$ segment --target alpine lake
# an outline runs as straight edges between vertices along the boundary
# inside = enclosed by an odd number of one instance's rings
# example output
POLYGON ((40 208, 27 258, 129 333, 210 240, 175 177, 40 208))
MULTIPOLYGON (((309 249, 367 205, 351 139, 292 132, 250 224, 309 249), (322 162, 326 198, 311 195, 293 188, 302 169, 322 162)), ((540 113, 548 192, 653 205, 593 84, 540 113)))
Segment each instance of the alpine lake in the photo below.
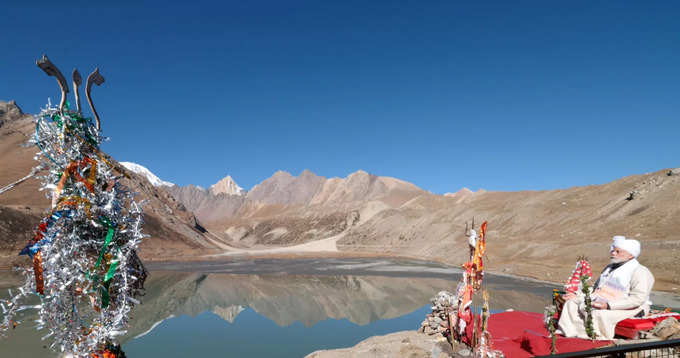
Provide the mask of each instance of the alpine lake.
MULTIPOLYGON (((293 260, 265 259, 251 260, 242 259, 218 262, 174 263, 154 263, 147 266, 150 273, 145 283, 146 293, 132 313, 131 326, 120 340, 127 357, 179 357, 202 356, 228 357, 303 357, 316 350, 350 347, 369 337, 405 330, 417 330, 430 309, 430 299, 442 290, 455 291, 461 276, 460 269, 425 262, 376 259, 297 259, 293 260)), ((489 294, 492 313, 510 309, 540 312, 550 303, 553 286, 541 282, 487 274, 484 283, 489 294)), ((22 317, 22 323, 0 340, 0 357, 57 357, 61 356, 48 349, 49 339, 40 340, 48 332, 35 330, 35 313, 27 309, 22 317)), ((19 285, 19 277, 10 271, 0 271, 0 297, 7 298, 8 289, 19 285)))

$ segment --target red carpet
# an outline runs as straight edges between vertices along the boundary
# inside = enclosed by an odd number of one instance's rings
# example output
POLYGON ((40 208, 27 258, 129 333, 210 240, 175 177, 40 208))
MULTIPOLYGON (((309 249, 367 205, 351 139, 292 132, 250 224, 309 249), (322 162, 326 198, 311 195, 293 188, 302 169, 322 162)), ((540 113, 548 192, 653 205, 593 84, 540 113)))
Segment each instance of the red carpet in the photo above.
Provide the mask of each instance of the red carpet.
MULTIPOLYGON (((514 311, 494 314, 490 316, 488 329, 491 335, 493 348, 504 352, 505 356, 509 358, 530 357, 537 355, 549 355, 551 350, 551 340, 549 331, 545 327, 543 321, 543 314, 520 311, 514 311)), ((594 341, 575 338, 565 338, 559 335, 556 346, 558 353, 563 353, 593 349, 610 344, 612 341, 594 341)))

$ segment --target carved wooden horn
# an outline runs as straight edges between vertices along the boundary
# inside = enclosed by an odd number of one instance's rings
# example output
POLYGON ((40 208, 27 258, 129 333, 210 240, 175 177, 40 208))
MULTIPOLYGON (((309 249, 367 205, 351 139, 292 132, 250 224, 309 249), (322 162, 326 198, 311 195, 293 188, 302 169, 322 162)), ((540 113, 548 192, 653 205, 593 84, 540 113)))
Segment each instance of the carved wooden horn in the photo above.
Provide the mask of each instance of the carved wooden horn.
POLYGON ((58 68, 49 60, 47 56, 43 54, 43 57, 36 62, 39 68, 40 68, 49 76, 54 76, 57 80, 61 90, 61 99, 59 108, 60 112, 63 112, 66 100, 67 93, 70 92, 65 78, 58 68))
POLYGON ((77 69, 74 69, 72 73, 72 83, 73 85, 76 104, 77 111, 82 114, 81 104, 80 100, 79 91, 79 87, 82 83, 82 78, 80 74, 77 69))
POLYGON ((91 89, 93 83, 99 86, 105 82, 104 77, 99 73, 99 69, 97 68, 88 76, 86 86, 86 96, 90 107, 96 120, 97 130, 101 130, 101 124, 100 119, 92 101, 91 96, 91 89))

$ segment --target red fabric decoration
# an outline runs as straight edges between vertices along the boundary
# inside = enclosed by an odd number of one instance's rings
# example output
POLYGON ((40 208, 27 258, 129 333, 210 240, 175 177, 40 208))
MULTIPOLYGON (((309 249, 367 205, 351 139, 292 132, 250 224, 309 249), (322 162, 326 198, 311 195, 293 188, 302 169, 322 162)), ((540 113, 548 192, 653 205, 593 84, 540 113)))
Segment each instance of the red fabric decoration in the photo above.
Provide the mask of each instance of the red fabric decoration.
POLYGON ((652 329, 660 322, 670 317, 674 317, 680 321, 680 313, 669 313, 667 314, 656 315, 648 318, 632 318, 624 320, 618 323, 615 330, 615 334, 627 338, 633 338, 637 337, 639 331, 643 331, 652 329))
POLYGON ((669 313, 665 314, 655 315, 651 317, 647 318, 630 318, 619 322, 617 326, 640 329, 640 330, 651 329, 658 323, 670 317, 674 317, 680 321, 680 313, 669 313))
POLYGON ((633 328, 629 328, 620 326, 617 325, 615 329, 615 335, 618 336, 624 337, 630 339, 635 339, 638 335, 639 330, 633 328))
POLYGON ((575 268, 571 276, 567 282, 564 287, 566 291, 572 293, 576 293, 580 287, 581 283, 581 276, 584 276, 590 278, 592 277, 592 270, 591 266, 587 260, 581 258, 577 263, 575 268))
MULTIPOLYGON (((531 357, 537 355, 549 355, 551 350, 551 339, 550 334, 543 322, 544 314, 521 311, 513 311, 494 314, 490 316, 488 330, 492 338, 491 342, 494 349, 503 351, 506 357, 531 357)), ((566 338, 558 336, 556 345, 558 353, 565 353, 592 349, 607 345, 612 342, 607 340, 594 341, 576 338, 566 338)))

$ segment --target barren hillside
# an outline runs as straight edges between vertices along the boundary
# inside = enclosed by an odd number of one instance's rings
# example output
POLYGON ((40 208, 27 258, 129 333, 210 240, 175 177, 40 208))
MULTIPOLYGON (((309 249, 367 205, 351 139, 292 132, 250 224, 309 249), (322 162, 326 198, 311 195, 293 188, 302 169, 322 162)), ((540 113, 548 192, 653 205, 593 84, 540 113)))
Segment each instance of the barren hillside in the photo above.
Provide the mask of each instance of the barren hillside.
POLYGON ((596 267, 603 267, 608 259, 607 249, 612 236, 620 234, 639 239, 644 247, 640 261, 651 268, 657 279, 656 289, 675 291, 680 290, 680 263, 675 259, 680 253, 680 170, 665 169, 654 173, 631 176, 606 184, 547 191, 497 192, 461 190, 457 193, 440 196, 401 184, 390 188, 382 183, 390 179, 359 172, 343 178, 308 180, 313 174, 307 172, 296 178, 287 173, 278 173, 255 188, 257 195, 250 193, 236 204, 233 197, 205 199, 215 208, 228 203, 233 207, 226 211, 213 210, 207 218, 199 216, 210 230, 233 246, 260 248, 296 245, 333 237, 338 251, 359 254, 384 254, 432 260, 456 265, 464 262, 467 254, 466 243, 463 233, 466 222, 475 217, 478 224, 483 220, 490 221, 488 264, 489 270, 553 281, 562 281, 568 276, 579 254, 588 256, 596 267), (297 187, 298 180, 312 184, 307 192, 297 187))
MULTIPOLYGON (((156 188, 144 178, 119 165, 118 170, 128 176, 121 181, 139 194, 138 201, 149 200, 145 206, 145 221, 144 232, 152 236, 142 242, 140 254, 148 259, 164 255, 169 256, 191 252, 196 252, 218 247, 210 233, 203 233, 195 227, 195 220, 193 214, 185 210, 184 206, 166 191, 156 188)), ((50 203, 43 192, 39 191, 39 180, 31 178, 12 189, 0 195, 0 266, 5 266, 26 261, 24 257, 16 257, 19 251, 32 236, 34 228, 47 211, 50 203)), ((37 148, 25 144, 34 131, 35 125, 31 115, 25 115, 14 102, 0 102, 0 188, 26 176, 37 163, 33 158, 37 148)), ((117 162, 112 158, 108 157, 113 163, 117 162)))
POLYGON ((568 275, 579 255, 587 255, 596 267, 603 267, 608 260, 608 248, 612 236, 620 234, 636 238, 642 242, 643 249, 640 261, 655 273, 657 280, 656 289, 680 290, 680 261, 676 260, 680 252, 680 175, 669 175, 670 169, 653 173, 628 177, 608 184, 549 191, 499 192, 486 192, 450 197, 423 195, 394 210, 383 210, 368 221, 350 231, 338 244, 340 250, 388 252, 426 258, 456 264, 463 262, 467 254, 465 239, 463 235, 465 221, 475 217, 478 223, 482 220, 489 220, 488 267, 493 271, 532 277, 554 281, 563 281, 568 275), (631 191, 638 192, 631 199, 631 191))
POLYGON ((222 205, 232 205, 229 210, 211 210, 209 216, 199 216, 210 230, 234 246, 259 248, 296 245, 335 237, 335 247, 339 252, 386 254, 432 260, 456 265, 464 262, 467 254, 466 240, 463 234, 465 223, 475 217, 478 224, 484 220, 490 221, 488 267, 493 271, 555 281, 565 280, 579 255, 587 255, 596 267, 603 267, 608 259, 607 248, 613 235, 623 235, 640 239, 644 248, 639 261, 651 268, 657 279, 656 289, 680 291, 680 264, 676 258, 680 252, 680 169, 665 169, 657 172, 631 176, 606 184, 545 191, 498 192, 460 190, 454 194, 434 195, 392 178, 377 177, 361 171, 344 178, 323 178, 306 171, 297 177, 279 171, 243 197, 209 197, 203 199, 214 209, 222 205))
MULTIPOLYGON (((247 192, 226 190, 237 186, 231 177, 223 179, 223 190, 207 190, 192 186, 155 187, 142 177, 130 172, 127 184, 149 200, 145 230, 154 236, 143 243, 143 256, 160 260, 172 260, 193 255, 195 259, 216 259, 211 254, 281 254, 280 247, 290 248, 284 253, 316 251, 318 255, 385 255, 404 256, 459 265, 467 256, 466 240, 463 234, 465 223, 475 217, 477 222, 489 220, 488 268, 492 271, 562 282, 569 275, 578 255, 587 255, 596 267, 602 267, 608 260, 607 249, 613 234, 639 238, 643 247, 640 261, 656 274, 655 290, 680 291, 680 230, 680 170, 663 169, 657 172, 631 176, 606 184, 545 191, 496 192, 461 190, 453 194, 435 195, 404 181, 358 171, 344 178, 324 178, 306 170, 297 177, 285 172, 278 172, 247 192)), ((0 196, 0 249, 3 255, 13 255, 12 244, 16 249, 27 239, 32 227, 47 206, 47 201, 38 190, 37 181, 31 180, 0 196)), ((35 149, 20 147, 32 130, 32 122, 13 104, 0 104, 0 187, 26 175, 34 164, 32 157, 35 149)))

